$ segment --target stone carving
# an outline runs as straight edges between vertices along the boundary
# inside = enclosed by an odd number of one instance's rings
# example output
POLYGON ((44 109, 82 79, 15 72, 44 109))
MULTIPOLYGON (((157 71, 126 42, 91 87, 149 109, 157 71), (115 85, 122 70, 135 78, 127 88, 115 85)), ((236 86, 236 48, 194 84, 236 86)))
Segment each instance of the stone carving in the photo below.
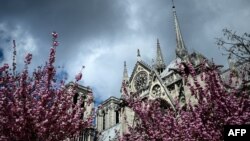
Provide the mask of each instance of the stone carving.
POLYGON ((157 85, 154 85, 152 89, 152 93, 154 97, 159 97, 161 94, 161 89, 160 85, 156 84, 157 85))
POLYGON ((136 90, 139 90, 143 88, 147 85, 148 77, 146 72, 144 71, 142 71, 138 73, 135 77, 134 84, 134 88, 135 86, 136 90))

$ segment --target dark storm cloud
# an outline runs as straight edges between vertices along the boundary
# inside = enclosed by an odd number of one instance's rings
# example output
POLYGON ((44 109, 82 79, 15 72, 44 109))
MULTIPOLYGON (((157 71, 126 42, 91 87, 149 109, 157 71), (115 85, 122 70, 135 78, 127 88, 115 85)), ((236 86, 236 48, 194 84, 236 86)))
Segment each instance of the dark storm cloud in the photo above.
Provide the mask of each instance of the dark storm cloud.
MULTIPOLYGON (((192 51, 196 50, 204 54, 210 58, 215 58, 219 63, 223 63, 226 61, 221 58, 220 54, 216 47, 215 42, 215 38, 221 37, 223 36, 222 31, 223 28, 228 28, 238 32, 240 34, 246 32, 250 32, 250 30, 247 25, 250 24, 250 1, 244 0, 235 1, 233 0, 219 0, 221 1, 213 0, 200 1, 198 0, 175 0, 175 7, 176 5, 177 14, 184 40, 188 49, 192 51), (216 56, 213 56, 215 52, 216 56)), ((160 38, 160 40, 167 61, 171 60, 175 57, 174 50, 176 45, 175 40, 174 26, 173 20, 172 5, 171 0, 167 1, 159 1, 145 0, 140 2, 137 16, 139 21, 141 21, 143 28, 142 35, 146 35, 150 34, 160 38)))
POLYGON ((107 0, 103 1, 97 0, 44 0, 41 1, 27 0, 22 1, 18 0, 6 0, 1 3, 0 7, 1 11, 0 15, 2 21, 5 20, 18 23, 27 24, 27 27, 31 27, 34 31, 43 31, 44 29, 49 30, 49 29, 53 30, 57 29, 63 32, 71 34, 76 32, 76 35, 83 35, 86 37, 96 35, 96 33, 101 34, 104 32, 111 34, 116 32, 113 30, 123 26, 122 18, 123 20, 126 16, 124 10, 121 4, 120 4, 115 1, 107 0), (116 20, 119 18, 121 20, 116 20))
MULTIPOLYGON (((11 50, 3 47, 6 46, 11 46, 11 42, 15 37, 18 43, 19 51, 23 52, 32 51, 35 55, 33 61, 34 65, 39 64, 48 57, 48 52, 51 39, 49 33, 55 30, 59 33, 59 37, 60 45, 57 51, 57 65, 65 65, 65 70, 69 76, 69 79, 73 79, 74 75, 80 70, 81 65, 85 65, 84 76, 84 85, 90 85, 94 90, 95 96, 100 98, 96 101, 101 101, 111 95, 119 96, 119 91, 121 84, 123 61, 127 61, 129 72, 132 72, 136 59, 136 51, 139 47, 143 59, 151 65, 151 59, 155 57, 156 38, 159 38, 166 62, 168 63, 175 58, 174 50, 176 45, 171 0, 39 0, 0 0, 0 47, 4 56, 11 56, 11 50), (9 42, 4 42, 7 37, 9 42)), ((250 14, 250 1, 246 0, 202 0, 175 0, 176 9, 182 32, 187 48, 191 51, 195 50, 201 52, 210 59, 214 58, 216 62, 223 64, 227 63, 225 57, 222 57, 215 44, 215 38, 223 36, 221 30, 225 27, 241 33, 246 32, 250 32, 249 26, 250 14)))
MULTIPOLYGON (((42 63, 47 57, 50 41, 49 33, 55 30, 60 33, 60 47, 57 51, 57 61, 59 65, 65 65, 79 61, 73 70, 67 70, 74 73, 77 73, 77 67, 79 71, 84 62, 81 57, 93 53, 92 48, 93 50, 96 46, 89 46, 79 45, 93 40, 97 40, 98 44, 96 45, 101 47, 102 41, 98 41, 99 40, 108 40, 109 42, 113 42, 117 36, 124 38, 122 34, 126 29, 126 22, 127 16, 126 2, 110 0, 101 1, 99 0, 74 0, 70 1, 66 0, 44 0, 40 1, 28 0, 21 1, 17 0, 9 0, 7 1, 3 0, 0 5, 0 22, 3 26, 2 31, 5 37, 11 38, 10 41, 2 46, 11 46, 11 40, 18 37, 17 43, 21 38, 8 32, 16 32, 16 26, 22 27, 19 32, 28 32, 31 36, 37 46, 36 49, 38 53, 34 57, 33 61, 36 65, 42 63), (83 53, 76 57, 79 52, 83 53)), ((10 56, 10 50, 8 49, 5 54, 6 56, 10 56)), ((95 60, 92 64, 98 64, 95 60)), ((19 44, 18 48, 23 48, 19 44)), ((101 63, 98 67, 103 67, 101 63)), ((24 56, 24 54, 18 56, 24 56)), ((96 85, 91 87, 97 87, 96 85)), ((109 92, 109 95, 113 93, 109 92)), ((94 76, 93 78, 97 80, 94 76)))
POLYGON ((39 38, 42 42, 50 40, 49 39, 48 33, 55 30, 61 34, 62 45, 67 46, 63 49, 73 50, 72 49, 75 43, 83 40, 87 40, 93 38, 97 38, 103 36, 114 36, 123 30, 125 22, 122 20, 126 19, 126 13, 124 7, 122 7, 122 3, 118 3, 117 1, 109 0, 70 0, 43 0, 39 1, 29 0, 3 0, 0 5, 0 21, 11 23, 20 24, 25 30, 29 30, 31 34, 39 38))

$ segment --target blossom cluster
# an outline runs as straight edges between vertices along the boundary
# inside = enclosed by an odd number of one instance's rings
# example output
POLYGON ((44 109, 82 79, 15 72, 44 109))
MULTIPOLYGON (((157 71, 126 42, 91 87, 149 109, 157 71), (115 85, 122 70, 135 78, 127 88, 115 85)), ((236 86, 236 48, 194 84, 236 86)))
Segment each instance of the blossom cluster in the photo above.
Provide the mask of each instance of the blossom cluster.
POLYGON ((214 141, 223 140, 223 125, 231 125, 250 124, 250 98, 249 91, 232 88, 229 91, 225 86, 220 74, 220 72, 217 66, 211 63, 203 62, 200 67, 199 74, 195 69, 190 62, 182 62, 179 66, 179 72, 191 93, 191 98, 186 100, 185 106, 180 106, 178 100, 175 104, 176 112, 170 106, 166 106, 167 104, 163 103, 159 100, 142 99, 139 97, 134 97, 128 93, 128 90, 124 82, 123 88, 125 105, 130 108, 135 112, 135 125, 128 125, 128 132, 126 132, 118 139, 121 141, 177 141, 181 140, 190 141, 205 140, 214 141), (190 99, 196 99, 195 103, 190 99))
MULTIPOLYGON (((57 40, 58 36, 57 32, 53 32, 52 35, 53 40, 48 61, 43 67, 39 66, 30 77, 28 66, 31 62, 32 58, 32 54, 28 54, 25 58, 25 68, 21 73, 15 74, 10 72, 8 63, 3 65, 5 66, 0 67, 0 136, 0 140, 9 141, 25 140, 30 141, 30 140, 35 141, 37 140, 42 141, 54 141, 63 140, 74 136, 85 129, 91 126, 93 122, 93 118, 92 115, 83 119, 81 117, 85 109, 81 107, 81 103, 73 103, 73 96, 75 95, 77 84, 77 82, 82 78, 78 76, 73 86, 70 90, 64 83, 59 84, 55 84, 55 79, 56 69, 53 65, 55 61, 56 47, 59 45, 57 40)), ((93 95, 89 94, 90 97, 88 103, 93 102, 93 95)))

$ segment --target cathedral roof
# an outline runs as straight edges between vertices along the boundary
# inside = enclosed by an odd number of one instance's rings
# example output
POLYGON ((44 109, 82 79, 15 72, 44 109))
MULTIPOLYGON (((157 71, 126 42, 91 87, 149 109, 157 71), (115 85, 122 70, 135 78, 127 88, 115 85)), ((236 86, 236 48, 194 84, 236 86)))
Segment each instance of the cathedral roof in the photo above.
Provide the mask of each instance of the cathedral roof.
POLYGON ((141 60, 140 61, 136 61, 138 62, 136 63, 133 71, 129 80, 129 82, 131 82, 135 73, 136 69, 139 64, 149 71, 153 70, 152 69, 148 64, 141 60))
MULTIPOLYGON (((92 90, 89 86, 85 86, 78 84, 77 85, 77 89, 76 87, 77 91, 84 92, 86 92, 91 93, 92 91, 92 90)), ((75 84, 73 82, 69 82, 66 86, 67 87, 72 86, 75 84)))
POLYGON ((116 124, 116 125, 111 127, 111 128, 108 129, 103 131, 102 133, 101 131, 100 140, 105 141, 115 140, 117 137, 117 132, 116 134, 117 130, 119 132, 121 128, 121 124, 119 123, 120 124, 116 124))
MULTIPOLYGON (((208 60, 203 54, 199 53, 196 51, 193 52, 189 55, 188 56, 191 62, 195 67, 200 65, 201 64, 203 60, 208 60)), ((182 62, 181 61, 181 60, 178 56, 177 58, 170 62, 170 63, 164 71, 160 74, 161 78, 163 78, 169 75, 174 71, 170 69, 177 69, 178 67, 178 63, 182 62)), ((211 61, 207 62, 210 63, 210 62, 211 61)))
POLYGON ((173 72, 171 69, 175 69, 178 68, 178 63, 182 62, 181 61, 181 59, 179 58, 175 58, 177 59, 172 60, 165 70, 160 74, 161 78, 163 78, 169 75, 173 72))
POLYGON ((120 100, 120 99, 113 96, 110 97, 101 103, 103 105, 109 104, 111 101, 119 102, 120 100))

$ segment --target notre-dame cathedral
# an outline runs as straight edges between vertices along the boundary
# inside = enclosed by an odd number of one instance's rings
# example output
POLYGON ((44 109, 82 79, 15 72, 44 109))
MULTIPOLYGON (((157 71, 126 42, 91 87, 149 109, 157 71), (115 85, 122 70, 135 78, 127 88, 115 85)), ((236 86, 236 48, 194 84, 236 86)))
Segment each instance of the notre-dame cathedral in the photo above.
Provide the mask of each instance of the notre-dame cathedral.
MULTIPOLYGON (((178 101, 181 105, 186 103, 187 99, 195 102, 195 99, 192 97, 188 87, 185 84, 184 79, 180 76, 176 70, 178 68, 178 64, 183 61, 188 61, 192 63, 197 70, 201 64, 205 59, 208 60, 205 56, 197 52, 189 52, 185 46, 183 38, 181 32, 179 23, 177 17, 175 6, 172 6, 173 12, 174 27, 176 35, 176 45, 175 50, 176 56, 169 64, 165 64, 164 59, 164 54, 162 53, 160 43, 158 39, 156 45, 156 56, 153 60, 153 65, 150 65, 146 62, 141 59, 140 50, 137 50, 137 60, 130 76, 128 74, 126 62, 124 62, 123 78, 121 83, 123 87, 124 82, 128 87, 128 91, 142 98, 153 99, 159 99, 163 101, 166 106, 174 108, 174 101, 178 101)), ((135 118, 133 111, 127 107, 120 108, 120 104, 123 97, 116 97, 112 96, 106 100, 99 105, 97 109, 96 114, 95 127, 89 129, 86 133, 82 133, 80 137, 72 140, 83 141, 91 141, 95 140, 102 141, 116 141, 119 135, 127 131, 127 123, 132 125, 135 118)), ((229 69, 228 69, 222 73, 222 78, 229 78, 229 69)), ((230 64, 230 59, 229 62, 229 67, 230 69, 235 68, 234 64, 230 64)), ((121 87, 121 89, 121 96, 125 93, 121 87)), ((245 79, 250 80, 250 77, 245 79)), ((250 65, 248 65, 249 70, 250 69, 250 65)), ((93 109, 93 103, 91 106, 93 109)), ((208 64, 212 62, 208 62, 208 64)))
MULTIPOLYGON (((129 91, 135 93, 141 97, 145 98, 154 99, 161 99, 166 102, 167 106, 174 106, 173 101, 177 100, 181 103, 185 103, 186 98, 192 96, 186 92, 187 87, 184 84, 182 79, 179 74, 174 71, 178 66, 177 65, 180 61, 185 61, 189 60, 195 66, 199 66, 204 59, 206 59, 202 54, 195 52, 189 52, 185 46, 183 38, 181 32, 179 23, 177 17, 176 11, 173 5, 173 12, 174 26, 176 34, 176 58, 174 58, 169 65, 165 64, 164 59, 164 54, 162 53, 160 43, 158 39, 156 45, 156 56, 153 62, 153 65, 150 65, 141 59, 140 50, 137 50, 137 60, 134 69, 129 77, 126 66, 126 62, 124 62, 123 82, 125 82, 128 87, 129 91)), ((112 96, 106 100, 99 106, 97 110, 96 123, 96 129, 100 134, 97 140, 104 141, 116 140, 119 133, 124 133, 127 129, 127 125, 124 120, 125 115, 127 123, 132 123, 134 119, 134 114, 132 110, 125 107, 122 111, 119 107, 120 99, 112 96)), ((121 96, 123 92, 121 88, 121 96)))

